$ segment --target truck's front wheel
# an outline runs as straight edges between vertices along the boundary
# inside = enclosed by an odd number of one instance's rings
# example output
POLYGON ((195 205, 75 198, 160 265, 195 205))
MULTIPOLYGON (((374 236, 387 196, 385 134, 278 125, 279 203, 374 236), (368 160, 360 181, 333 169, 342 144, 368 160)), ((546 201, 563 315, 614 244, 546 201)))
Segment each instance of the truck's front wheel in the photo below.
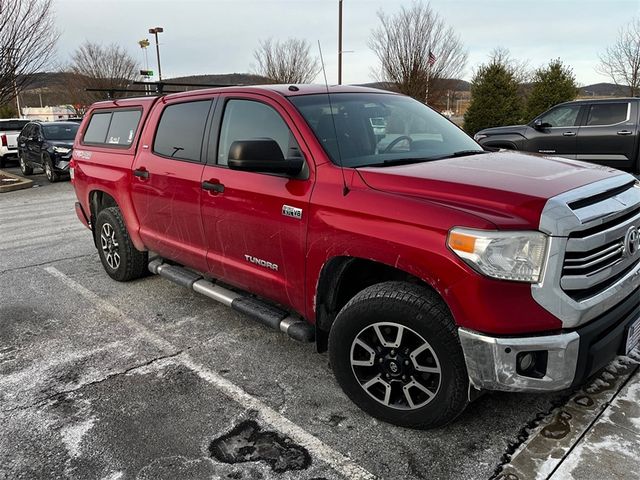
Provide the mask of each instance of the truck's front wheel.
POLYGON ((468 404, 468 377, 455 325, 445 304, 434 292, 422 287, 402 282, 385 282, 367 288, 351 299, 339 313, 330 333, 329 350, 331 365, 338 382, 352 401, 372 416, 397 425, 416 428, 431 428, 444 425, 455 419, 468 404))
POLYGON ((97 217, 96 226, 97 245, 101 261, 106 272, 115 280, 123 282, 142 277, 146 272, 148 260, 148 253, 139 251, 134 246, 127 231, 120 210, 116 207, 109 207, 100 211, 97 217))

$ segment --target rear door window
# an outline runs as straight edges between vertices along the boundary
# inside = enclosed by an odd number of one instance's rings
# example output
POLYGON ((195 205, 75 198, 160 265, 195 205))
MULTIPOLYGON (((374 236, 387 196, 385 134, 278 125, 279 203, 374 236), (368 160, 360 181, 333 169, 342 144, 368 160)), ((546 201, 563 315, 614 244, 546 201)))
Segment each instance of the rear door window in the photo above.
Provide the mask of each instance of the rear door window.
POLYGON ((627 120, 629 108, 629 103, 603 103, 601 104, 595 104, 591 105, 587 119, 586 126, 602 126, 618 124, 627 120))
POLYGON ((196 101, 186 103, 172 104, 166 107, 163 112, 156 131, 153 149, 154 153, 166 157, 190 161, 201 161, 202 142, 208 115, 211 104, 210 100, 196 101))
POLYGON ((84 143, 88 143, 101 144, 105 143, 107 133, 111 119, 111 112, 106 112, 104 113, 94 113, 91 118, 83 139, 84 143))

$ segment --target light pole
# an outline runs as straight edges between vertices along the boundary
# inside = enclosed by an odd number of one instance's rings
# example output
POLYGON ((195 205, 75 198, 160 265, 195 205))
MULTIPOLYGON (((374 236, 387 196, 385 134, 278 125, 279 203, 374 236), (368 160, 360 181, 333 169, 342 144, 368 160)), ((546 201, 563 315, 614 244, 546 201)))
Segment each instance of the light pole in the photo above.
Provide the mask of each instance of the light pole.
POLYGON ((154 34, 155 38, 156 50, 157 54, 158 72, 159 81, 162 81, 161 68, 160 57, 159 46, 158 37, 158 33, 162 33, 163 31, 163 27, 156 27, 154 28, 150 28, 149 31, 150 34, 154 34))
POLYGON ((342 53, 343 55, 342 46, 342 24, 343 0, 339 0, 339 20, 338 18, 339 23, 338 28, 338 85, 341 85, 342 81, 342 53))

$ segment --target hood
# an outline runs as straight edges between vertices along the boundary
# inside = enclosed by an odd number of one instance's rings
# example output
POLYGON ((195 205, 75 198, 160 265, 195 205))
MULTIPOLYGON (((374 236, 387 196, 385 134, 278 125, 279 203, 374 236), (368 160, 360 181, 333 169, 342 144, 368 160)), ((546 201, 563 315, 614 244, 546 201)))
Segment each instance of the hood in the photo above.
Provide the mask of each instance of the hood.
POLYGON ((607 178, 625 174, 615 169, 561 158, 522 154, 510 151, 503 151, 401 166, 376 168, 372 167, 357 169, 363 180, 372 189, 421 198, 474 214, 494 223, 498 228, 513 229, 538 229, 541 211, 548 199, 572 189, 607 178))
POLYGON ((523 135, 525 131, 528 127, 527 125, 512 125, 510 126, 504 126, 488 128, 479 131, 476 135, 480 134, 481 135, 511 134, 515 133, 523 135))

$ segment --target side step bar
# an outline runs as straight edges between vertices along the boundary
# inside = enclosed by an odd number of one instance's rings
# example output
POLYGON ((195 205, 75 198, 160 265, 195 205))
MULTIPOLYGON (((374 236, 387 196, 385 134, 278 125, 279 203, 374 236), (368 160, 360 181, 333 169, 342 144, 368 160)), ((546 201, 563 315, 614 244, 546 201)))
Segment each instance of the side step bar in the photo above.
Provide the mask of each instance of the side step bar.
POLYGON ((148 268, 151 273, 159 275, 177 284, 193 290, 251 317, 267 326, 281 331, 296 340, 304 342, 312 342, 315 338, 315 331, 313 326, 304 321, 292 316, 287 312, 253 297, 249 297, 214 284, 196 273, 179 266, 167 264, 161 258, 157 258, 148 263, 148 268))

